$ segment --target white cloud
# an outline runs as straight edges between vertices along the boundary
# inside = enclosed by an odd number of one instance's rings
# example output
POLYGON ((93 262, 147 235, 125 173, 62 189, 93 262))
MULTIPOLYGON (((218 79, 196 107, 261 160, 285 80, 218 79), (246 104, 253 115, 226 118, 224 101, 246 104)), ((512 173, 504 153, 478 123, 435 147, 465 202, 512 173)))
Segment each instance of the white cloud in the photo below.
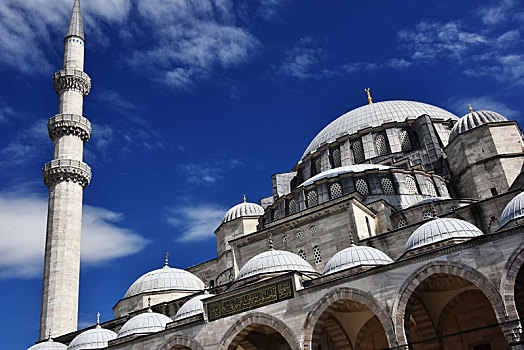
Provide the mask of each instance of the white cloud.
MULTIPOLYGON (((0 247, 0 278, 31 278, 41 276, 43 261, 47 211, 47 199, 18 193, 0 193, 0 239, 2 243, 0 247)), ((119 226, 118 222, 122 221, 122 215, 103 208, 84 205, 82 228, 81 259, 83 263, 91 266, 101 264, 108 261, 138 252, 147 244, 146 240, 131 230, 119 226)))
MULTIPOLYGON (((49 138, 47 132, 46 122, 43 118, 38 120, 30 124, 27 128, 17 131, 9 142, 0 149, 0 165, 5 168, 14 167, 30 163, 37 157, 47 150, 41 147, 49 138)), ((52 150, 49 147, 49 152, 52 150)))
POLYGON ((327 55, 326 51, 320 47, 316 47, 314 41, 308 37, 303 37, 286 54, 283 61, 278 69, 278 73, 287 76, 300 79, 319 78, 329 75, 329 71, 322 69, 320 65, 327 55))
POLYGON ((210 160, 200 163, 193 162, 195 163, 180 164, 178 168, 185 176, 187 182, 199 185, 210 185, 214 184, 223 178, 224 171, 232 170, 244 164, 239 159, 213 159, 215 160, 210 160))
POLYGON ((488 110, 493 111, 499 113, 504 116, 510 120, 513 120, 520 116, 520 112, 509 107, 505 104, 491 97, 483 96, 477 96, 475 97, 456 97, 449 99, 446 103, 446 105, 450 106, 449 110, 455 111, 456 115, 460 116, 465 115, 468 111, 468 105, 470 105, 476 110, 488 110))
POLYGON ((179 205, 167 209, 166 218, 167 222, 180 232, 180 236, 177 240, 181 242, 190 242, 208 239, 214 237, 214 231, 220 224, 227 210, 227 209, 218 205, 208 204, 196 204, 192 205, 179 205))

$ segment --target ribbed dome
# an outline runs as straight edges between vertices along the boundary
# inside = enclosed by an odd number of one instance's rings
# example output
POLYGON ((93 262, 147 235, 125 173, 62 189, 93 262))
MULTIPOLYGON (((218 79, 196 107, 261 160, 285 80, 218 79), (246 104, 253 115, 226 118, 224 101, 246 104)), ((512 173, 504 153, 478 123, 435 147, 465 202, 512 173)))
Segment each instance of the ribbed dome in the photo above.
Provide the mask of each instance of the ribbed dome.
POLYGON ((212 294, 203 294, 195 297, 186 302, 182 306, 178 311, 175 316, 174 321, 176 321, 196 315, 200 314, 204 312, 203 308, 203 304, 202 300, 210 297, 215 296, 212 294))
POLYGON ((226 213, 224 217, 222 222, 225 223, 236 219, 241 217, 245 217, 260 216, 264 214, 264 209, 260 205, 253 203, 244 202, 233 207, 226 213))
POLYGON ((135 295, 145 292, 168 290, 174 289, 188 291, 200 291, 204 289, 204 283, 195 275, 187 271, 167 266, 163 268, 154 270, 145 274, 136 280, 126 292, 125 297, 129 297, 135 295))
POLYGON ((275 250, 270 250, 259 254, 249 260, 241 269, 237 278, 238 280, 265 273, 284 272, 288 271, 315 272, 309 263, 296 254, 287 251, 275 250))
POLYGON ((521 192, 508 203, 504 209, 501 215, 499 223, 499 228, 505 225, 510 221, 520 217, 524 216, 524 192, 521 192))
POLYGON ((482 231, 474 225, 466 221, 453 218, 436 218, 418 227, 409 238, 407 242, 405 252, 442 241, 452 238, 470 238, 482 235, 482 231))
POLYGON ((496 112, 488 111, 480 110, 482 111, 477 111, 467 114, 461 118, 459 120, 453 127, 450 133, 449 138, 449 143, 459 134, 467 131, 477 127, 484 124, 496 122, 500 122, 507 121, 505 117, 496 112))
POLYGON ((307 186, 322 179, 327 178, 331 178, 336 177, 342 174, 351 173, 356 173, 363 172, 369 170, 385 170, 393 168, 387 165, 373 164, 358 164, 354 165, 344 166, 332 169, 327 170, 310 178, 300 185, 298 186, 307 186))
POLYGON ((323 274, 325 275, 360 266, 372 266, 385 265, 393 262, 391 258, 381 251, 377 249, 367 246, 358 246, 354 245, 344 249, 336 254, 329 260, 324 269, 323 274))
POLYGON ((164 330, 167 324, 173 321, 170 318, 162 314, 152 312, 150 309, 149 311, 135 316, 129 320, 123 325, 118 334, 117 338, 125 337, 131 334, 136 334, 151 333, 158 332, 164 330))
POLYGON ((389 122, 402 122, 408 119, 414 119, 422 115, 428 115, 432 118, 439 119, 459 119, 455 115, 441 108, 420 102, 410 101, 385 101, 366 105, 350 111, 336 119, 323 129, 313 140, 307 148, 301 159, 314 152, 323 145, 330 143, 343 136, 354 134, 361 130, 371 127, 378 127, 389 122))
POLYGON ((55 342, 51 339, 50 338, 49 340, 36 344, 30 347, 28 350, 66 350, 67 346, 61 343, 57 342, 55 342))
POLYGON ((99 349, 107 347, 109 341, 114 339, 118 336, 116 333, 110 330, 101 328, 98 325, 97 328, 88 330, 76 336, 71 342, 67 348, 69 350, 95 349, 99 349))

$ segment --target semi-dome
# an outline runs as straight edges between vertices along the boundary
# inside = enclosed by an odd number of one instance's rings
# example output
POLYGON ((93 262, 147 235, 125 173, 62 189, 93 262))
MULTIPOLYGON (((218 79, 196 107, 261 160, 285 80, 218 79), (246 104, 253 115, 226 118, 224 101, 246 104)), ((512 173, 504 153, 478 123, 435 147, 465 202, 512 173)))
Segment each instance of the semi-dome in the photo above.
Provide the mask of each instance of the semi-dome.
POLYGON ((473 237, 483 235, 482 231, 474 225, 466 221, 453 218, 436 218, 418 227, 409 238, 407 242, 405 252, 426 246, 452 238, 457 239, 468 239, 473 237))
POLYGON ((189 300, 185 303, 181 307, 176 314, 173 321, 176 321, 196 315, 201 314, 204 312, 202 300, 210 297, 215 296, 212 294, 203 294, 195 297, 189 300))
POLYGON ((453 127, 450 133, 449 138, 449 143, 459 134, 467 131, 477 127, 484 124, 496 122, 500 122, 507 121, 505 117, 498 113, 491 111, 479 110, 481 111, 475 111, 467 114, 461 118, 459 120, 453 127))
POLYGON ((101 328, 99 325, 96 328, 87 330, 76 336, 71 342, 67 348, 67 350, 99 349, 107 347, 110 340, 116 339, 117 335, 116 333, 110 330, 101 328))
POLYGON ((393 262, 391 258, 381 251, 372 247, 353 245, 344 249, 333 256, 327 263, 324 269, 323 274, 325 275, 348 269, 361 266, 372 266, 385 265, 393 262))
POLYGON ((50 337, 47 341, 41 342, 30 347, 28 350, 66 350, 67 346, 59 342, 55 342, 50 337))
POLYGON ((302 157, 301 160, 310 154, 314 153, 317 149, 326 144, 333 142, 342 136, 354 134, 361 130, 371 127, 378 127, 386 123, 393 122, 402 122, 408 119, 415 119, 422 115, 427 115, 436 119, 458 119, 457 116, 441 108, 421 102, 396 100, 398 101, 386 101, 365 105, 350 111, 341 116, 332 122, 321 131, 313 140, 307 148, 302 157))
POLYGON ((259 274, 280 272, 293 271, 315 273, 315 271, 309 263, 296 254, 287 251, 275 250, 270 250, 259 254, 249 260, 241 269, 237 278, 237 280, 248 278, 259 274))
POLYGON ((264 210, 263 207, 254 203, 244 202, 231 208, 225 215, 221 223, 229 222, 241 217, 247 217, 260 216, 264 214, 264 210))
POLYGON ((320 180, 326 178, 333 178, 343 174, 350 173, 357 173, 366 171, 371 170, 387 170, 392 168, 391 166, 376 164, 358 164, 354 165, 344 166, 328 170, 318 174, 308 179, 303 183, 298 186, 307 186, 320 180))
POLYGON ((204 283, 198 277, 191 273, 182 269, 172 268, 167 265, 160 269, 154 270, 143 275, 134 282, 125 294, 125 298, 146 292, 169 290, 198 291, 204 290, 204 283))
POLYGON ((509 222, 517 218, 524 216, 524 192, 521 192, 508 203, 504 209, 501 215, 499 223, 499 228, 505 226, 509 222))
POLYGON ((135 316, 129 320, 123 325, 118 334, 117 337, 118 338, 124 337, 132 334, 136 334, 153 333, 161 331, 165 329, 166 325, 172 321, 168 316, 158 313, 152 312, 150 308, 148 311, 135 316))

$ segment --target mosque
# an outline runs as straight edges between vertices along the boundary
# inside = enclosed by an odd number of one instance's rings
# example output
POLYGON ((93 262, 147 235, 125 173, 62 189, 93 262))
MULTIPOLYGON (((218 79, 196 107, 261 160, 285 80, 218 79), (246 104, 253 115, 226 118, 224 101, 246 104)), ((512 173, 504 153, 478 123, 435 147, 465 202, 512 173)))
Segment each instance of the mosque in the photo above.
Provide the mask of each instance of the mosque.
POLYGON ((521 172, 524 161, 522 133, 517 123, 493 111, 471 111, 460 118, 439 107, 415 101, 393 101, 373 102, 368 90, 368 104, 352 110, 332 121, 313 139, 291 171, 271 176, 272 195, 255 203, 243 202, 229 209, 216 231, 217 257, 184 270, 170 267, 166 256, 165 266, 138 277, 114 307, 114 319, 77 331, 82 193, 91 180, 91 169, 82 160, 82 150, 91 133, 91 124, 82 114, 82 104, 92 85, 89 76, 83 71, 85 42, 79 0, 75 1, 65 40, 64 66, 52 79, 60 101, 59 112, 48 123, 49 136, 54 143, 54 158, 43 167, 44 182, 50 190, 39 340, 30 350, 70 349, 246 350, 433 349, 524 349, 522 322, 524 315, 524 176, 521 172))

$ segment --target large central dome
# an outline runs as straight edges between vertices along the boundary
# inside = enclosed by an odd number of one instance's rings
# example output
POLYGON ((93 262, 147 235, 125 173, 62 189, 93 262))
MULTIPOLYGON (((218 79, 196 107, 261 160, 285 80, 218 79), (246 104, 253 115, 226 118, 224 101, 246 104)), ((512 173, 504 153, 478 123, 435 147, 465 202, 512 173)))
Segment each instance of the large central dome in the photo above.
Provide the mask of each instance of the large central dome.
POLYGON ((302 156, 301 160, 310 154, 314 153, 317 149, 326 144, 333 142, 342 136, 354 134, 361 130, 371 127, 378 127, 389 122, 402 122, 408 119, 414 119, 422 115, 428 115, 434 119, 459 119, 457 116, 441 108, 421 102, 398 100, 400 101, 387 101, 370 104, 357 108, 346 113, 332 122, 321 131, 312 141, 302 156))

